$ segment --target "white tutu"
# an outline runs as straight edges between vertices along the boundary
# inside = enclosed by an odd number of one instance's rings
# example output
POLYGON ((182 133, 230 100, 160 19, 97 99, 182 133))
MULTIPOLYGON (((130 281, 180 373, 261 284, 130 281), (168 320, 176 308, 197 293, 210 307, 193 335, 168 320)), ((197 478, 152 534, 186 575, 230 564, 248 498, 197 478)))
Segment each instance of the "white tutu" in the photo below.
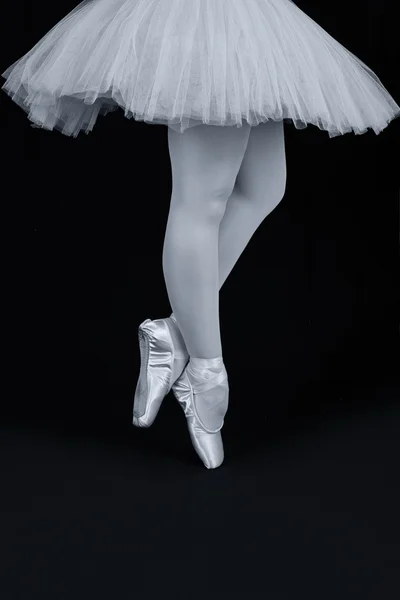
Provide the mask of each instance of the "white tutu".
POLYGON ((400 113, 400 108, 371 69, 339 43, 290 0, 84 0, 51 30, 24 56, 2 73, 6 80, 3 89, 27 112, 30 120, 37 126, 75 136, 82 130, 89 133, 99 115, 122 106, 127 117, 153 124, 163 123, 181 132, 200 123, 223 126, 241 126, 244 120, 252 126, 270 120, 290 120, 299 129, 311 124, 329 132, 330 138, 351 131, 359 135, 371 128, 378 134, 400 113))

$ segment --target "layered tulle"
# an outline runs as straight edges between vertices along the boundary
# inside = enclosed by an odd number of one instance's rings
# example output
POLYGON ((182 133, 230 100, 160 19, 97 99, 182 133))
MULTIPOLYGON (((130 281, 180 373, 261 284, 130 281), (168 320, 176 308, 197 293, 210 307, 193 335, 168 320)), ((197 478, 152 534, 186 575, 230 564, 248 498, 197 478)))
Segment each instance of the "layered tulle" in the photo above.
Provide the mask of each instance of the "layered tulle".
POLYGON ((361 134, 370 128, 378 135, 400 112, 400 108, 371 69, 332 37, 290 0, 85 0, 49 32, 24 56, 2 73, 6 80, 3 89, 27 112, 30 120, 37 126, 75 136, 81 131, 90 132, 100 114, 122 107, 127 117, 150 123, 164 123, 181 132, 197 124, 240 126, 246 121, 253 126, 268 120, 289 120, 299 129, 311 124, 329 132, 330 137, 350 132, 361 134))

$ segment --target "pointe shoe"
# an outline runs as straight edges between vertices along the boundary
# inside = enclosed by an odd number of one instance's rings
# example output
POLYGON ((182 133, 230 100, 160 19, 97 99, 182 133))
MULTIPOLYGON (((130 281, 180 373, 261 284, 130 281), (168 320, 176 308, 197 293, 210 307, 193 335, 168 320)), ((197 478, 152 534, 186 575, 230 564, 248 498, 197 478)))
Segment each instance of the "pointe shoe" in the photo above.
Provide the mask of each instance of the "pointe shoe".
POLYGON ((174 319, 168 318, 155 320, 147 319, 138 327, 138 334, 140 353, 140 372, 134 396, 133 413, 132 421, 135 426, 143 428, 151 427, 158 413, 163 399, 170 391, 172 386, 184 369, 189 357, 182 337, 182 344, 177 343, 182 336, 174 319), (171 329, 176 331, 172 337, 171 329))
POLYGON ((172 392, 185 413, 188 428, 193 447, 207 469, 214 469, 220 466, 224 459, 224 451, 221 432, 228 406, 229 388, 227 372, 223 363, 220 371, 211 375, 208 379, 201 376, 197 368, 197 375, 192 375, 189 362, 182 374, 172 386, 172 392), (215 389, 215 402, 210 394, 205 402, 201 393, 215 389))

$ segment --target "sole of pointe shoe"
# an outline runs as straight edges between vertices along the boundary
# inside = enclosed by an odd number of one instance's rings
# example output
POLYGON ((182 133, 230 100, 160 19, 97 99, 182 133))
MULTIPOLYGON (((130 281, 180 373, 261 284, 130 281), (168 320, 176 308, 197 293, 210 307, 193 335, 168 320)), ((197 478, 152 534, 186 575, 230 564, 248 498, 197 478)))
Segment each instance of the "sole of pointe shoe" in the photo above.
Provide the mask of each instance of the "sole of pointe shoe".
POLYGON ((132 422, 134 426, 141 428, 149 428, 155 420, 153 418, 150 422, 146 417, 148 398, 148 364, 150 349, 150 341, 147 334, 143 329, 144 326, 152 320, 147 318, 138 328, 138 338, 140 353, 140 370, 137 385, 135 391, 134 397, 132 422))

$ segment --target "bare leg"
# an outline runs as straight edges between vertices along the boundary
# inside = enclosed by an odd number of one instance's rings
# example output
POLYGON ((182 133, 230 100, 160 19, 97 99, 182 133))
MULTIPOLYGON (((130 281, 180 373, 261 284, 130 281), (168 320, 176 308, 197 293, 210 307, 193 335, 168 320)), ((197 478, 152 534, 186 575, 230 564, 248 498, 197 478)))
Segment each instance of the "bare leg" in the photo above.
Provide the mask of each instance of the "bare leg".
POLYGON ((219 229, 245 153, 251 129, 247 123, 242 128, 201 125, 187 130, 183 135, 168 128, 168 137, 172 171, 173 189, 163 251, 163 268, 168 295, 178 324, 190 356, 205 359, 222 357, 219 320, 219 229))

